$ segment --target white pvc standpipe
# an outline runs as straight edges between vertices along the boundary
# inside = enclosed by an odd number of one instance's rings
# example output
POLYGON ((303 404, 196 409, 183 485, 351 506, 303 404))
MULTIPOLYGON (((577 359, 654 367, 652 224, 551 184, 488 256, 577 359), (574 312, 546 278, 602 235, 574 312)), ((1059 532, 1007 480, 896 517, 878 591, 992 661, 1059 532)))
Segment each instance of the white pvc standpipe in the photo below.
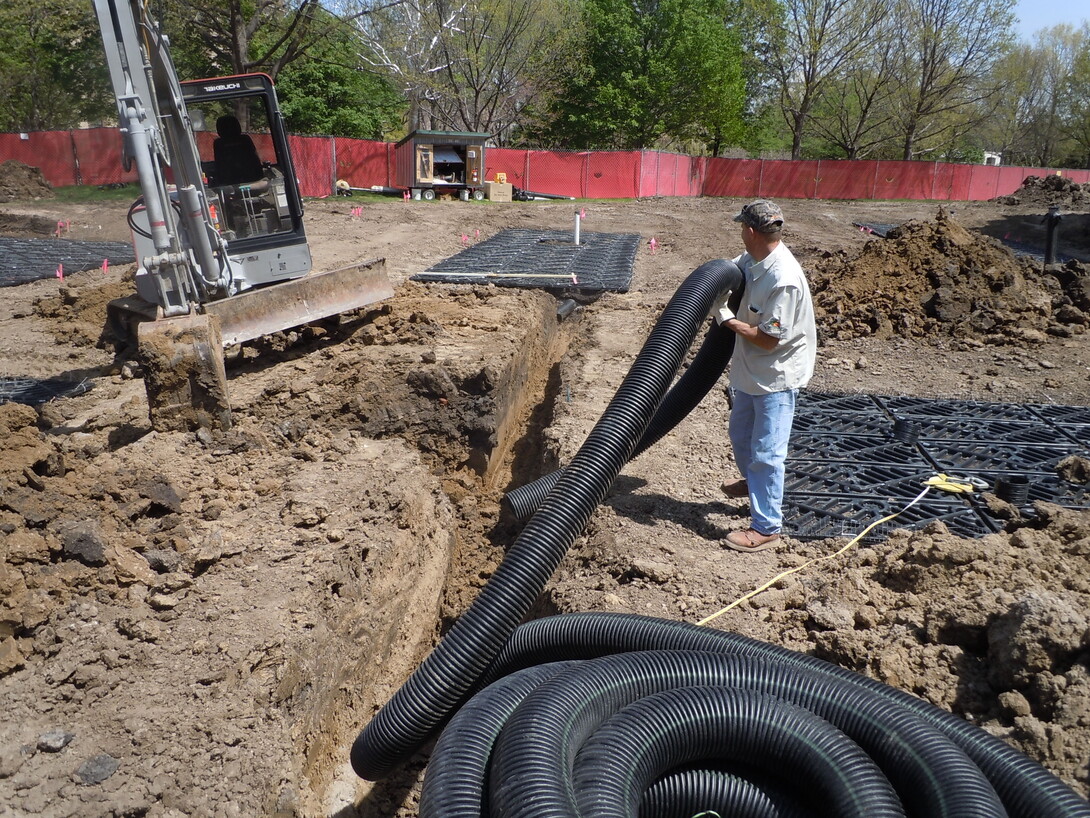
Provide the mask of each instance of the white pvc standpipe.
POLYGON ((575 212, 574 239, 574 244, 578 246, 580 243, 580 224, 581 218, 579 212, 575 212))

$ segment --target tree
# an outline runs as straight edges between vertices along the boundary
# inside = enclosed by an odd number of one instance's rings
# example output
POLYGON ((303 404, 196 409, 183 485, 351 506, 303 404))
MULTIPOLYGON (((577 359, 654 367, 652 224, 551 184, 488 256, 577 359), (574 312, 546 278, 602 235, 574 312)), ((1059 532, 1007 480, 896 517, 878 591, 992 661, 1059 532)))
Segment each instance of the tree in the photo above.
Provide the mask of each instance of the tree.
POLYGON ((566 0, 407 0, 355 17, 363 43, 360 58, 386 75, 409 101, 409 127, 489 132, 502 144, 520 118, 520 112, 549 85, 570 38, 566 0))
POLYGON ((767 36, 761 44, 762 56, 769 72, 777 84, 782 112, 792 134, 791 158, 801 159, 804 136, 814 108, 829 84, 844 79, 846 66, 872 46, 872 34, 889 12, 889 2, 869 0, 786 0, 781 8, 774 4, 754 4, 753 8, 762 21, 767 36))
POLYGON ((828 146, 830 155, 848 159, 862 159, 880 151, 891 140, 893 116, 890 106, 894 87, 892 70, 898 36, 895 21, 890 16, 874 29, 870 47, 856 52, 854 58, 843 65, 841 71, 821 85, 809 121, 811 131, 828 146))
POLYGON ((339 34, 310 49, 305 59, 297 60, 281 70, 276 87, 287 129, 294 134, 329 134, 346 137, 379 140, 401 129, 405 102, 385 78, 360 66, 357 54, 358 44, 352 34, 342 29, 339 34))
POLYGON ((520 111, 533 102, 545 84, 536 78, 550 75, 553 61, 564 53, 569 30, 564 24, 563 4, 538 0, 479 0, 457 4, 436 0, 434 5, 435 21, 450 21, 437 41, 437 55, 441 69, 431 75, 432 113, 443 128, 490 133, 500 145, 518 120, 520 111))
POLYGON ((0 32, 4 33, 4 48, 0 50, 0 130, 20 131, 72 128, 84 120, 96 121, 108 116, 115 109, 103 58, 102 43, 93 9, 89 3, 74 4, 65 0, 7 0, 0 8, 0 32))
POLYGON ((561 92, 549 110, 543 133, 564 147, 636 149, 682 145, 698 139, 712 145, 735 143, 742 138, 747 94, 740 33, 726 22, 737 15, 738 6, 712 0, 667 0, 635 2, 624 0, 585 0, 583 15, 585 30, 581 59, 567 67, 561 92))
POLYGON ((896 111, 902 147, 901 159, 909 160, 955 142, 966 131, 978 125, 987 111, 986 104, 999 90, 993 79, 994 66, 1010 44, 1013 0, 899 0, 896 11, 903 35, 900 64, 897 71, 896 111))
MULTIPOLYGON (((347 22, 384 7, 382 0, 368 3, 339 15, 327 12, 320 0, 159 0, 156 5, 159 16, 172 22, 168 29, 178 41, 184 38, 190 41, 186 51, 196 50, 203 55, 208 75, 220 75, 265 72, 275 81, 283 68, 306 56, 311 49, 318 47, 347 22)), ((386 0, 395 4, 401 0, 386 0)))
POLYGON ((1084 23, 1078 32, 1079 42, 1076 48, 1071 71, 1066 83, 1066 96, 1070 104, 1064 118, 1064 131, 1073 144, 1072 159, 1071 165, 1081 164, 1083 167, 1090 168, 1090 25, 1084 23))

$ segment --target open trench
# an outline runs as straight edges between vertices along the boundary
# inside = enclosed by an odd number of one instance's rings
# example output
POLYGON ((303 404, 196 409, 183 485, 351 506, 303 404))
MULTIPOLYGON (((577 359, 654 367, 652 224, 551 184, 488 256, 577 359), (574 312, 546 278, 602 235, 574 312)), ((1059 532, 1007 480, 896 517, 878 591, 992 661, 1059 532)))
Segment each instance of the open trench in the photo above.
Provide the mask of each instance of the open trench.
MULTIPOLYGON (((446 414, 450 424, 419 415, 407 424, 405 407, 396 413, 362 407, 345 423, 362 424, 366 435, 400 437, 421 450, 427 467, 440 489, 434 521, 414 520, 408 536, 398 541, 397 551, 376 562, 372 553, 360 565, 343 564, 336 596, 341 600, 324 630, 325 641, 308 646, 291 675, 308 691, 293 717, 298 755, 311 792, 308 809, 320 815, 357 816, 413 814, 425 759, 419 756, 387 779, 374 784, 358 780, 347 763, 347 750, 355 734, 383 704, 472 601, 500 561, 519 525, 500 509, 503 492, 556 468, 559 459, 548 435, 555 400, 561 392, 561 360, 579 327, 579 318, 558 316, 556 298, 540 292, 499 294, 504 309, 521 317, 515 326, 499 317, 507 332, 486 334, 483 345, 459 331, 432 336, 419 368, 415 363, 395 376, 416 385, 421 404, 446 414), (444 392, 447 374, 460 388, 444 392), (382 427, 395 414, 401 421, 382 427)), ((436 324, 444 323, 432 304, 418 307, 436 324)), ((488 322, 478 310, 470 323, 488 322)), ((395 301, 393 315, 406 314, 395 301)))

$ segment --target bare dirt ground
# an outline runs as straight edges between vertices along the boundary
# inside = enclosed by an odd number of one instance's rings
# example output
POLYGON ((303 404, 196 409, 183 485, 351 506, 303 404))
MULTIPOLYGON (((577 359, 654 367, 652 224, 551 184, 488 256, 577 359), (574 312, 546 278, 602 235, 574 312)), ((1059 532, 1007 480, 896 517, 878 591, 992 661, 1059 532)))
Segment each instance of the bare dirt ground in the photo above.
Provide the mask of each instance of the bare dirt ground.
MULTIPOLYGON (((130 267, 0 289, 0 376, 88 378, 89 393, 41 405, 0 404, 0 816, 412 816, 426 752, 388 782, 358 782, 346 762, 351 741, 486 582, 519 528, 500 508, 501 493, 571 459, 619 385, 663 307, 687 274, 707 259, 740 253, 732 199, 544 203, 376 202, 331 199, 309 203, 306 219, 318 270, 383 256, 397 293, 376 308, 227 351, 234 429, 223 434, 152 431, 141 379, 97 345, 106 300, 129 292, 130 267), (417 284, 408 277, 503 228, 566 229, 583 206, 586 231, 640 233, 631 291, 604 295, 559 321, 553 294, 485 286, 417 284)), ((940 523, 805 566, 842 548, 846 540, 798 541, 753 556, 722 549, 725 532, 748 524, 747 510, 719 494, 720 481, 735 474, 726 432, 727 396, 717 387, 674 432, 626 468, 542 595, 539 612, 622 611, 700 622, 791 567, 801 569, 709 623, 835 661, 962 714, 1036 758, 1085 796, 1090 788, 1090 515, 1039 503, 1032 520, 1005 506, 1010 530, 974 541, 954 537, 940 523)), ((809 271, 822 330, 815 390, 1090 405, 1090 276, 1077 260, 1042 275, 1040 263, 1017 261, 994 237, 1042 247, 1045 200, 1011 203, 850 202, 784 201, 789 242, 809 271), (906 225, 885 240, 852 226, 856 223, 906 225)), ((20 199, 0 207, 0 229, 26 236, 68 220, 71 238, 128 239, 123 207, 61 207, 48 200, 20 199)), ((1062 231, 1064 252, 1090 262, 1090 215, 1068 195, 1062 231)))

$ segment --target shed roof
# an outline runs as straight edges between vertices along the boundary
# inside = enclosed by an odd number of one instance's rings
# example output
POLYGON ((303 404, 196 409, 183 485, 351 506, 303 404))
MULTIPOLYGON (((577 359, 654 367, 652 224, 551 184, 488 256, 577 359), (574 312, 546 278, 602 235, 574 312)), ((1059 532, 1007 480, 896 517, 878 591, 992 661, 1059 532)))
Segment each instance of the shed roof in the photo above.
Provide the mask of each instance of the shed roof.
POLYGON ((400 146, 408 142, 421 139, 430 141, 437 144, 447 140, 457 140, 461 142, 483 142, 490 138, 491 134, 474 132, 458 132, 423 130, 417 130, 410 133, 398 142, 395 146, 400 146))

